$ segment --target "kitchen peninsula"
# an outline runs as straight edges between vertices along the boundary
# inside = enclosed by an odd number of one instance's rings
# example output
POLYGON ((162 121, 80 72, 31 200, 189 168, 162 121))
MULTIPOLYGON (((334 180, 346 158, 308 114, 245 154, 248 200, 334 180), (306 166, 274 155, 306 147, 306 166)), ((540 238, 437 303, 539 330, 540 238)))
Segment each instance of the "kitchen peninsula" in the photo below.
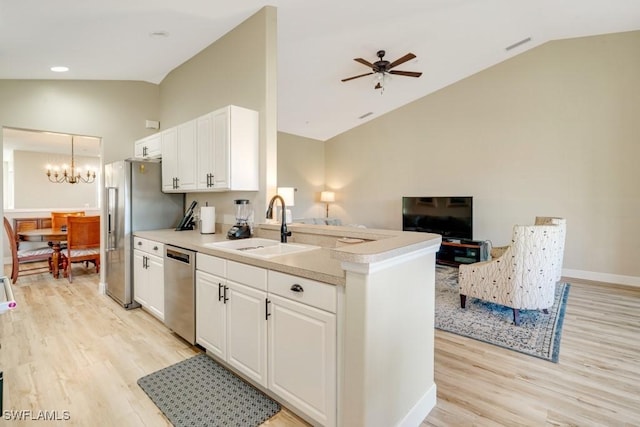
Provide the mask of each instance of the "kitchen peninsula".
MULTIPOLYGON (((317 249, 266 258, 257 257, 237 251, 220 250, 210 244, 225 240, 226 233, 201 234, 197 231, 158 230, 135 232, 136 237, 193 250, 198 253, 196 269, 206 276, 205 264, 227 266, 215 273, 233 288, 233 272, 249 268, 250 275, 241 274, 235 277, 262 277, 255 286, 265 297, 261 305, 266 306, 263 318, 268 324, 269 338, 264 357, 256 369, 246 372, 218 355, 212 345, 202 345, 217 359, 315 425, 340 426, 418 426, 436 404, 436 387, 434 381, 434 303, 435 257, 442 239, 435 234, 330 226, 290 224, 290 243, 316 245, 317 249), (311 302, 307 312, 321 320, 310 321, 306 330, 304 349, 292 351, 291 329, 281 328, 283 319, 303 319, 297 315, 286 317, 298 307, 305 307, 307 296, 311 302), (317 330, 320 343, 309 342, 309 336, 317 330), (307 376, 314 384, 298 384, 307 376), (313 349, 320 349, 328 354, 316 355, 313 349)), ((254 237, 279 240, 279 225, 261 224, 254 229, 254 237)))

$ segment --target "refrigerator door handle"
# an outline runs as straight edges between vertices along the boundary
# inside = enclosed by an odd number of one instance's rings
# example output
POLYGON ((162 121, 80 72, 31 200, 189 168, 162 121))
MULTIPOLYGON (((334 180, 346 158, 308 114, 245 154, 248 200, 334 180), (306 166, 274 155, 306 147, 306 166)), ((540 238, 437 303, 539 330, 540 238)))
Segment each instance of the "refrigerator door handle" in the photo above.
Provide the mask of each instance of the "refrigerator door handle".
POLYGON ((118 187, 107 187, 107 244, 106 251, 112 251, 117 250, 118 245, 117 238, 116 226, 118 218, 117 217, 117 205, 118 187))

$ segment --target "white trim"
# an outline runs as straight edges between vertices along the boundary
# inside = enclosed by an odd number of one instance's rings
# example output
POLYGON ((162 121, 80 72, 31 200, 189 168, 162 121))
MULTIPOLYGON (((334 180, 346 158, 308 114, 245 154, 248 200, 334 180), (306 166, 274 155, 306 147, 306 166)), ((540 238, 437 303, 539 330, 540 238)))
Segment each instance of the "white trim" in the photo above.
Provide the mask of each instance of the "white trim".
POLYGON ((98 287, 98 293, 102 295, 105 295, 106 293, 106 283, 101 281, 100 280, 98 287))
POLYGON ((411 409, 406 415, 396 426, 403 426, 412 427, 419 426, 429 414, 436 404, 437 396, 437 388, 435 382, 424 395, 411 409))
POLYGON ((563 269, 562 272, 563 277, 595 281, 632 286, 636 287, 640 287, 640 277, 636 276, 628 276, 615 274, 595 272, 582 270, 567 269, 563 269))

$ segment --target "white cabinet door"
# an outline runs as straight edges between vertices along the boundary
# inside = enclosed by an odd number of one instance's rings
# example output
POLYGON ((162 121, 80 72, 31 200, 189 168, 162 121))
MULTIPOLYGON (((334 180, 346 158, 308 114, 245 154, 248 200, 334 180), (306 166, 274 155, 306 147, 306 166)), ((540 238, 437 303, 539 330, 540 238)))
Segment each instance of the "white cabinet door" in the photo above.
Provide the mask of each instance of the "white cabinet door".
POLYGON ((268 388, 325 426, 335 426, 336 420, 336 315, 322 310, 271 294, 269 294, 270 306, 269 327, 268 388))
POLYGON ((137 158, 156 159, 161 157, 161 134, 157 133, 144 138, 139 140, 135 142, 134 151, 134 156, 137 158))
POLYGON ((178 156, 177 133, 177 128, 169 128, 161 133, 162 165, 162 192, 178 192, 177 184, 178 174, 178 156))
MULTIPOLYGON (((214 172, 213 183, 215 189, 231 189, 230 178, 230 141, 229 128, 230 112, 229 108, 223 108, 212 113, 213 135, 213 144, 212 148, 213 152, 213 166, 214 172)), ((246 154, 251 156, 251 153, 246 154)))
POLYGON ((133 261, 134 265, 133 269, 134 273, 134 300, 144 306, 148 306, 149 302, 148 301, 149 293, 147 276, 146 265, 146 253, 139 250, 134 250, 134 254, 133 261))
POLYGON ((146 310, 159 319, 164 321, 164 260, 161 255, 163 252, 163 244, 152 241, 135 237, 134 244, 136 248, 142 248, 134 250, 133 268, 134 276, 134 299, 143 306, 146 310))
POLYGON ((223 360, 227 358, 226 351, 226 319, 225 292, 229 292, 225 287, 225 279, 219 277, 202 271, 196 271, 196 342, 201 345, 210 352, 223 360))
POLYGON ((224 108, 208 114, 197 119, 197 188, 201 190, 210 191, 221 191, 230 189, 229 151, 230 147, 229 122, 229 108, 224 108))
POLYGON ((196 120, 192 120, 182 124, 177 127, 177 150, 178 164, 177 166, 178 188, 180 192, 196 189, 196 120))
POLYGON ((196 183, 197 189, 206 191, 214 189, 214 179, 215 175, 214 162, 213 135, 213 115, 210 113, 196 119, 197 123, 196 137, 197 143, 197 150, 196 171, 197 169, 196 183))
POLYGON ((227 314, 227 362, 232 366, 260 385, 267 387, 267 332, 266 311, 266 292, 246 286, 227 280, 228 289, 227 314))
POLYGON ((146 285, 148 292, 147 303, 148 301, 147 309, 160 320, 164 321, 164 262, 163 258, 155 255, 147 254, 146 270, 147 276, 147 285, 146 285))

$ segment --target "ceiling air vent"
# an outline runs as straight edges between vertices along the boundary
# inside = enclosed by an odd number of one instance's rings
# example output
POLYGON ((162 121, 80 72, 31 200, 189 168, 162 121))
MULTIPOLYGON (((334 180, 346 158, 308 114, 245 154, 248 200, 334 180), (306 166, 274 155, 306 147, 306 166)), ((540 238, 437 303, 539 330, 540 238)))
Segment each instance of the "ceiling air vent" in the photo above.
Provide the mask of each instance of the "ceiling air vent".
POLYGON ((531 41, 531 37, 528 37, 515 43, 505 48, 506 51, 509 51, 522 45, 527 43, 531 41))

